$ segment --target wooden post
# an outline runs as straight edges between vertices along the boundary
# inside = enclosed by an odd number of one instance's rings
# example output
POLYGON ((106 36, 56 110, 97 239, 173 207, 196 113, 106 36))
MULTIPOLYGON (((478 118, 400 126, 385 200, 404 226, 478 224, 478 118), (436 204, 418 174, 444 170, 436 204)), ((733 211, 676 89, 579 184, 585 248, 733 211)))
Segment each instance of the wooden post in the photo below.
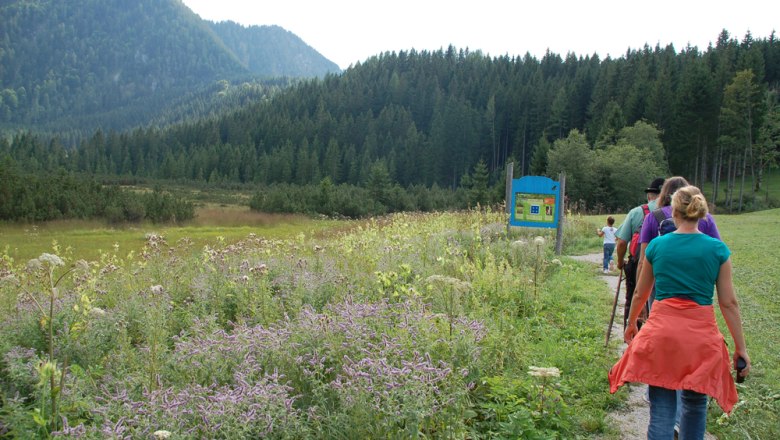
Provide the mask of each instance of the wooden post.
MULTIPOLYGON (((513 174, 513 162, 507 163, 506 178, 505 201, 505 210, 507 215, 511 215, 512 210, 511 203, 511 197, 513 174)), ((507 235, 508 237, 511 229, 510 223, 508 218, 507 221, 507 235)))
POLYGON ((559 176, 560 193, 560 197, 558 207, 558 220, 556 237, 555 254, 557 255, 561 255, 563 242, 563 225, 565 217, 565 203, 564 203, 566 195, 565 188, 565 173, 561 172, 559 176))
POLYGON ((510 205, 511 201, 511 192, 513 176, 513 163, 507 163, 506 178, 505 203, 506 213, 511 215, 511 209, 510 205))

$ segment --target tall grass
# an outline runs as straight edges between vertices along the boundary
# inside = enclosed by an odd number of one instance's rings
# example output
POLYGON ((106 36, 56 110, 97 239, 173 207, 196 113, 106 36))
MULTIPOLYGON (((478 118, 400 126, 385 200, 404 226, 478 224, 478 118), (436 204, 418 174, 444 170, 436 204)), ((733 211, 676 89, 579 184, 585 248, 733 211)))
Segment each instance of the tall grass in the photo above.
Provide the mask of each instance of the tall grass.
MULTIPOLYGON (((620 406, 624 394, 609 395, 605 373, 615 360, 615 350, 602 347, 612 296, 590 266, 554 255, 552 235, 528 230, 507 237, 504 214, 489 212, 431 214, 403 214, 357 223, 338 223, 323 234, 300 231, 313 223, 305 222, 277 236, 249 233, 237 240, 219 239, 200 245, 164 234, 145 236, 139 250, 131 255, 111 249, 62 277, 56 291, 46 287, 41 271, 7 255, 0 259, 0 382, 2 392, 1 427, 22 438, 44 438, 52 433, 95 438, 126 436, 145 438, 166 430, 175 438, 579 438, 615 435, 616 429, 605 424, 605 413, 620 406), (50 306, 45 326, 32 298, 50 306)), ((757 340, 777 344, 776 311, 764 289, 777 287, 771 271, 739 272, 746 264, 738 254, 753 255, 751 232, 775 239, 777 212, 719 219, 724 239, 747 242, 734 248, 737 283, 755 370, 742 391, 744 403, 726 420, 712 407, 710 429, 729 439, 748 433, 755 438, 773 438, 777 423, 777 372, 770 346, 759 348, 757 340)), ((602 218, 568 217, 564 252, 597 252, 602 245, 594 233, 602 218)), ((761 242, 761 257, 777 264, 777 252, 761 242)), ((55 246, 65 261, 64 274, 77 258, 55 246)))
MULTIPOLYGON (((717 417, 714 423, 710 423, 710 430, 720 438, 729 439, 763 439, 780 438, 780 352, 777 348, 780 344, 780 304, 777 300, 777 294, 780 290, 780 250, 777 245, 780 241, 780 209, 738 215, 715 215, 724 242, 731 248, 734 271, 734 283, 740 305, 747 344, 753 365, 750 377, 738 387, 740 402, 731 417, 717 417)), ((728 335, 726 325, 718 316, 723 334, 728 335)))

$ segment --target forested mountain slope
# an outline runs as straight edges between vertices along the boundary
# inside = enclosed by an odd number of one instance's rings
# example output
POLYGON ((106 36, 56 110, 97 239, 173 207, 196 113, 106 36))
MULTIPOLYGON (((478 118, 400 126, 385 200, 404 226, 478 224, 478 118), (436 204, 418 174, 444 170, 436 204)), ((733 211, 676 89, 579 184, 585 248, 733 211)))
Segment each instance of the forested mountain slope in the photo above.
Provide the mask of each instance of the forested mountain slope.
POLYGON ((246 27, 231 21, 217 23, 209 22, 209 26, 221 40, 239 60, 242 64, 254 74, 263 77, 321 77, 328 73, 336 73, 340 71, 337 65, 323 57, 294 34, 277 26, 252 26, 246 27))
POLYGON ((223 183, 319 185, 326 177, 330 183, 372 188, 434 186, 447 189, 473 185, 483 166, 490 183, 499 184, 507 161, 516 164, 515 175, 567 173, 571 200, 584 202, 582 206, 615 209, 632 205, 648 181, 647 173, 683 175, 696 184, 721 181, 729 199, 750 200, 765 170, 776 162, 780 139, 778 88, 780 81, 780 45, 773 34, 766 38, 733 39, 724 29, 714 46, 706 48, 643 47, 617 59, 547 53, 541 60, 531 56, 493 58, 469 50, 407 51, 379 54, 338 74, 300 82, 267 100, 252 101, 236 112, 161 129, 151 128, 122 133, 101 131, 84 140, 76 151, 65 151, 58 142, 22 135, 1 146, 0 151, 30 170, 54 170, 62 167, 75 172, 223 183))
POLYGON ((52 129, 82 127, 120 128, 146 124, 163 113, 169 102, 214 86, 220 80, 242 83, 273 76, 306 77, 339 71, 337 67, 290 33, 278 27, 258 28, 234 28, 228 24, 217 25, 202 20, 178 0, 84 0, 77 2, 46 0, 15 0, 0 3, 0 122, 2 126, 52 129), (221 29, 229 41, 222 41, 216 31, 221 29))

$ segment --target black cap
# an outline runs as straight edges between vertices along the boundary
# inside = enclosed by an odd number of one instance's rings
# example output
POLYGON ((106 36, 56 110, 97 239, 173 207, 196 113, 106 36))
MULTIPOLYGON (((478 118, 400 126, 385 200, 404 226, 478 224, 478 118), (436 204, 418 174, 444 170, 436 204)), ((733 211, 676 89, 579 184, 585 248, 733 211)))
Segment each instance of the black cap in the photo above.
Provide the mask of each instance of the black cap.
POLYGON ((666 179, 662 178, 655 178, 651 183, 648 188, 644 189, 646 193, 652 193, 659 194, 663 185, 666 179))

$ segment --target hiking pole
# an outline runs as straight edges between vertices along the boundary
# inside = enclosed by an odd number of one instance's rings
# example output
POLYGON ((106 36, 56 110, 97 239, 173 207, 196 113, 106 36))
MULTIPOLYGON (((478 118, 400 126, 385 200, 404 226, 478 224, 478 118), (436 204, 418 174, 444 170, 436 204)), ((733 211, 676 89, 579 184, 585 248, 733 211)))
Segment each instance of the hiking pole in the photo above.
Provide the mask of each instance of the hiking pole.
POLYGON ((621 268, 620 270, 618 283, 613 304, 611 316, 609 324, 606 335, 605 347, 607 347, 609 341, 614 320, 619 297, 620 287, 622 283, 623 275, 623 269, 621 268))

